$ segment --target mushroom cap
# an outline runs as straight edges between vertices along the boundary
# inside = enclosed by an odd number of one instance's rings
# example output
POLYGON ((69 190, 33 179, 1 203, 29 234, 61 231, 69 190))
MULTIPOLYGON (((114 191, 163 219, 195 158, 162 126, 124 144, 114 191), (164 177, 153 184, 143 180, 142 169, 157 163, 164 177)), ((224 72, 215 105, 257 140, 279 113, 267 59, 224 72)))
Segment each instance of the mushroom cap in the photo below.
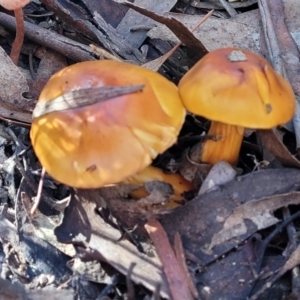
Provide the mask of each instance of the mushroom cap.
POLYGON ((45 102, 72 91, 86 88, 108 86, 121 86, 144 85, 143 91, 120 96, 88 106, 60 111, 51 112, 33 119, 30 135, 34 150, 42 165, 51 176, 58 181, 73 187, 82 188, 95 188, 110 184, 119 182, 148 166, 156 156, 175 143, 185 117, 185 111, 178 93, 177 87, 161 75, 152 71, 131 64, 105 60, 101 61, 82 62, 68 67, 53 75, 44 88, 37 102, 45 102))
POLYGON ((184 75, 179 84, 179 93, 186 109, 193 113, 214 121, 251 128, 265 129, 284 124, 290 120, 295 112, 295 97, 292 88, 284 78, 274 71, 270 64, 263 58, 251 52, 235 48, 223 48, 211 52, 206 55, 197 63, 184 75))
POLYGON ((29 0, 0 0, 0 5, 6 9, 9 10, 13 10, 24 7, 26 5, 31 1, 29 0))

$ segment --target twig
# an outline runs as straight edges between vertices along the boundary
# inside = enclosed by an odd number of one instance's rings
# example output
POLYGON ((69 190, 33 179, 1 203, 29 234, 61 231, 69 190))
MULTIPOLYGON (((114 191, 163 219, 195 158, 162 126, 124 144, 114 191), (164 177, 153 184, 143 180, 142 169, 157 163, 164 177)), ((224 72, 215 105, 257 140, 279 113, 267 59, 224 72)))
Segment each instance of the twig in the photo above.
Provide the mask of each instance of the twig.
MULTIPOLYGON (((290 241, 288 249, 290 253, 294 252, 297 248, 296 236, 297 234, 294 224, 292 222, 288 224, 286 229, 288 234, 289 240, 290 241)), ((300 271, 299 266, 292 268, 292 292, 295 293, 299 293, 300 289, 300 271)), ((291 217, 289 208, 287 207, 286 207, 282 209, 284 220, 286 220, 290 218, 291 217)))
POLYGON ((192 300, 193 298, 189 289, 185 284, 185 279, 183 275, 173 250, 170 244, 166 233, 162 226, 158 221, 154 219, 149 219, 145 225, 145 229, 146 229, 155 247, 163 266, 164 272, 168 281, 171 294, 174 300, 192 300))
POLYGON ((89 45, 92 50, 100 55, 100 56, 106 58, 104 59, 108 59, 121 62, 121 61, 125 61, 123 60, 115 55, 114 55, 110 53, 104 49, 95 45, 91 44, 89 45))
POLYGON ((268 20, 271 29, 267 29, 274 31, 272 39, 275 34, 276 38, 276 47, 277 45, 276 54, 280 56, 276 59, 280 62, 283 73, 281 73, 290 83, 293 88, 296 98, 296 111, 295 115, 293 119, 293 124, 296 138, 297 146, 297 150, 299 153, 300 145, 300 61, 299 63, 300 52, 298 47, 295 41, 291 35, 285 21, 284 6, 282 0, 274 0, 270 1, 264 0, 265 1, 260 0, 260 9, 264 11, 269 13, 270 17, 268 20))
POLYGON ((19 151, 19 152, 24 150, 27 149, 27 148, 19 138, 18 138, 10 127, 8 127, 7 126, 6 131, 12 139, 14 142, 16 146, 20 148, 19 151))
POLYGON ((276 33, 273 26, 271 16, 268 5, 268 1, 266 0, 259 0, 258 2, 260 11, 264 37, 269 57, 269 61, 272 63, 274 70, 285 77, 285 70, 281 59, 280 58, 280 51, 279 47, 276 33))
POLYGON ((132 272, 134 268, 136 265, 136 263, 132 263, 128 270, 128 273, 126 277, 127 294, 127 299, 130 300, 134 300, 135 298, 134 286, 131 279, 132 272))
POLYGON ((189 288, 192 294, 195 299, 199 299, 199 295, 188 269, 186 264, 186 260, 182 243, 181 237, 177 231, 175 234, 174 240, 174 244, 175 254, 178 262, 180 266, 183 271, 183 275, 185 276, 186 284, 189 288))
MULTIPOLYGON (((263 255, 267 247, 273 238, 280 232, 289 224, 296 219, 300 217, 300 211, 298 211, 298 212, 288 218, 279 225, 276 229, 272 231, 265 240, 263 240, 260 246, 260 255, 255 267, 257 273, 259 273, 263 261, 264 255, 263 255)), ((254 300, 267 289, 265 285, 263 288, 258 291, 255 295, 251 296, 250 300, 254 300)), ((254 280, 252 284, 252 292, 254 288, 257 280, 255 280, 254 280)), ((271 285, 267 286, 271 288, 271 285)), ((257 279, 260 277, 258 275, 257 279)), ((251 291, 248 293, 251 294, 251 291)))
MULTIPOLYGON (((25 36, 35 42, 39 44, 54 50, 58 52, 75 61, 81 61, 94 60, 98 58, 98 55, 91 50, 90 47, 65 37, 49 30, 47 30, 37 25, 28 22, 24 22, 25 30, 25 36)), ((0 13, 0 25, 4 26, 12 30, 16 30, 16 25, 14 21, 14 18, 4 13, 0 13)))
MULTIPOLYGON (((162 56, 156 59, 146 63, 142 65, 145 68, 150 69, 154 71, 158 71, 158 70, 165 61, 182 45, 182 42, 180 42, 176 45, 169 51, 162 56)), ((204 17, 199 20, 199 21, 191 31, 192 32, 193 32, 197 29, 212 15, 214 11, 212 9, 211 11, 207 13, 204 17)))
POLYGON ((37 188, 36 188, 35 184, 28 175, 26 171, 23 166, 18 157, 15 157, 14 160, 15 164, 19 171, 26 181, 26 182, 35 194, 37 192, 37 188))
POLYGON ((96 299, 97 300, 101 300, 105 298, 103 297, 106 297, 110 292, 110 291, 114 289, 118 283, 120 278, 119 274, 115 274, 111 276, 111 283, 106 286, 98 296, 96 299))
POLYGON ((230 16, 230 17, 234 17, 238 14, 231 4, 224 0, 219 0, 219 1, 221 4, 225 9, 230 16))
POLYGON ((44 182, 45 172, 46 174, 45 168, 43 168, 41 174, 41 175, 37 192, 37 194, 34 200, 34 203, 31 209, 30 213, 32 216, 35 212, 40 202, 40 201, 42 194, 42 190, 44 182))
POLYGON ((35 80, 36 80, 36 75, 34 71, 33 64, 33 51, 31 48, 29 51, 29 67, 32 79, 35 80))

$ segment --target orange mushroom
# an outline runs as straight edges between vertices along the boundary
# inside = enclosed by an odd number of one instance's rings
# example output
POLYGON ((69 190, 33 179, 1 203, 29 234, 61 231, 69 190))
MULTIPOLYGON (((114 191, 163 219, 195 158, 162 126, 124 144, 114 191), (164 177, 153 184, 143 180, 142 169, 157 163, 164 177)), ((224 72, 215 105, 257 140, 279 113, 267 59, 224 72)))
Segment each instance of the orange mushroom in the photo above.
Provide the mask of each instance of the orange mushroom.
POLYGON ((19 57, 23 43, 24 37, 24 24, 23 13, 22 8, 30 2, 30 0, 0 0, 0 5, 6 9, 9 10, 13 10, 14 12, 15 17, 16 21, 16 36, 12 46, 10 57, 15 64, 17 65, 19 58, 19 57))
POLYGON ((201 157, 202 162, 213 164, 221 160, 226 161, 231 164, 236 164, 237 162, 245 128, 262 129, 268 129, 288 122, 293 116, 295 112, 295 98, 292 88, 284 78, 274 71, 270 64, 263 58, 251 52, 235 48, 224 48, 213 51, 206 55, 184 75, 179 84, 179 93, 186 109, 195 114, 212 120, 208 135, 217 137, 213 140, 204 141, 201 157))
POLYGON ((156 156, 164 151, 175 143, 185 117, 185 111, 175 85, 159 74, 131 64, 113 61, 92 61, 75 64, 64 69, 52 76, 44 88, 39 98, 33 119, 30 135, 34 150, 42 165, 51 176, 58 181, 67 185, 78 188, 97 188, 106 185, 120 182, 142 170, 149 165, 156 156), (59 97, 75 91, 93 88, 108 87, 132 86, 133 85, 143 85, 142 91, 114 97, 109 100, 79 107, 43 113, 40 112, 40 105, 49 104, 59 97))
MULTIPOLYGON (((172 174, 164 173, 161 169, 151 166, 150 166, 136 174, 134 174, 126 179, 123 183, 138 184, 142 184, 148 182, 154 181, 159 181, 167 183, 171 185, 173 190, 173 194, 169 197, 169 201, 168 206, 178 206, 178 202, 184 200, 184 193, 193 190, 193 183, 185 179, 182 175, 178 174, 172 174)), ((136 199, 147 197, 149 194, 146 189, 142 187, 130 193, 131 196, 136 199)))

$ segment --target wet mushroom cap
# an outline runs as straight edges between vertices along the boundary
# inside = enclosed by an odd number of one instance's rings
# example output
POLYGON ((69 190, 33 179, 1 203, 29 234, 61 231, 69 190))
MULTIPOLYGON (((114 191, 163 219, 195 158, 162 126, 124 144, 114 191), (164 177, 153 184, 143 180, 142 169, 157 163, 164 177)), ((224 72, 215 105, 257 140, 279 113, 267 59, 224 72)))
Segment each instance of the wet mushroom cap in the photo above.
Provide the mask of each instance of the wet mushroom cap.
POLYGON ((186 109, 193 113, 214 121, 251 128, 261 129, 265 129, 284 124, 291 119, 295 111, 295 97, 292 89, 282 76, 275 72, 269 63, 261 57, 249 51, 233 48, 222 48, 211 52, 205 56, 194 66, 189 71, 182 79, 179 84, 179 92, 186 109))
POLYGON ((71 91, 93 87, 145 85, 143 90, 84 107, 52 112, 33 119, 30 135, 34 150, 42 165, 51 176, 58 181, 77 188, 95 188, 110 184, 119 182, 149 165, 156 156, 164 151, 175 143, 185 117, 185 111, 175 85, 159 74, 131 64, 112 61, 95 61, 75 64, 62 70, 51 77, 40 95, 38 102, 46 102, 71 91))

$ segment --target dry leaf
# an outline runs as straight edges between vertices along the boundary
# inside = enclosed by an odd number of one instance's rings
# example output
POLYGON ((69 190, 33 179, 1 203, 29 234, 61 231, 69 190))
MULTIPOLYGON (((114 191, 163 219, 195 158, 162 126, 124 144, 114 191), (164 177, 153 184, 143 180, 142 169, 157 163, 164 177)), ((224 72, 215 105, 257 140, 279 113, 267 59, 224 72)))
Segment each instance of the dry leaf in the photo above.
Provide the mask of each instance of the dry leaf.
POLYGON ((29 87, 28 86, 25 78, 22 73, 19 69, 11 60, 4 50, 0 46, 0 62, 1 66, 0 71, 0 86, 1 84, 0 97, 1 101, 5 102, 17 110, 20 110, 30 112, 32 107, 33 107, 33 103, 30 103, 27 99, 23 97, 23 94, 29 91, 29 87))
MULTIPOLYGON (((294 192, 286 194, 277 195, 261 199, 248 202, 234 209, 233 213, 227 217, 223 225, 223 228, 217 233, 213 235, 212 240, 208 248, 210 250, 214 247, 227 241, 233 238, 246 234, 248 230, 245 220, 250 221, 256 226, 257 230, 263 229, 273 225, 280 221, 280 220, 273 216, 273 212, 278 209, 290 205, 296 205, 300 204, 300 192, 294 192)), ((224 218, 221 215, 220 218, 224 218)))
POLYGON ((300 246, 297 247, 297 248, 291 255, 282 268, 278 273, 278 277, 282 276, 284 274, 288 271, 294 268, 295 267, 300 265, 300 246))
POLYGON ((261 139, 263 143, 263 146, 271 152, 277 160, 281 162, 283 166, 290 167, 300 168, 300 163, 289 151, 284 145, 278 138, 273 130, 258 130, 257 133, 258 135, 261 139))
POLYGON ((166 276, 172 296, 172 300, 181 300, 183 299, 188 300, 192 300, 193 298, 188 286, 184 275, 184 271, 178 262, 174 252, 170 244, 166 233, 161 225, 157 220, 153 219, 149 219, 145 225, 145 229, 146 229, 155 247, 163 266, 164 272, 166 276))
POLYGON ((271 287, 273 283, 277 280, 283 275, 287 272, 300 265, 300 246, 298 246, 296 250, 292 253, 288 260, 286 261, 284 265, 279 271, 276 275, 275 275, 261 287, 261 289, 253 295, 250 299, 250 300, 254 300, 259 299, 259 296, 265 291, 271 287))
POLYGON ((227 183, 233 179, 237 174, 237 173, 233 168, 231 165, 226 162, 222 161, 220 161, 212 167, 210 171, 207 176, 203 182, 199 191, 198 194, 199 195, 203 194, 209 191, 218 186, 223 185, 227 183))
POLYGON ((69 207, 65 211, 63 222, 55 231, 58 240, 65 243, 71 243, 85 245, 89 248, 80 247, 81 257, 84 257, 84 260, 95 260, 105 261, 120 272, 126 275, 131 267, 132 263, 136 264, 131 273, 131 280, 139 284, 143 285, 150 290, 154 291, 159 283, 161 297, 170 298, 167 282, 162 270, 161 264, 155 252, 153 252, 149 255, 139 252, 135 245, 124 239, 120 240, 121 235, 119 231, 106 222, 96 213, 97 207, 95 203, 86 200, 80 197, 72 195, 69 207))
MULTIPOLYGON (((267 54, 270 58, 276 71, 285 77, 290 83, 295 93, 297 103, 295 117, 294 115, 293 122, 297 145, 297 149, 299 152, 300 144, 300 68, 300 64, 299 60, 300 52, 295 40, 290 33, 292 31, 291 24, 288 24, 288 20, 293 20, 291 15, 286 11, 284 11, 284 6, 282 0, 278 1, 273 1, 272 4, 267 2, 263 3, 259 2, 259 7, 261 11, 264 36, 264 38, 267 50, 267 54)), ((298 12, 298 17, 300 12, 300 7, 298 1, 294 6, 293 10, 298 12)), ((300 24, 297 17, 294 22, 298 23, 298 31, 300 24)), ((294 1, 288 1, 289 3, 294 1)))
MULTIPOLYGON (((119 3, 123 4, 152 19, 156 21, 166 25, 180 40, 180 41, 186 45, 203 52, 203 53, 207 53, 207 49, 203 45, 194 35, 194 34, 179 21, 171 15, 171 16, 167 14, 161 15, 155 13, 146 9, 136 6, 130 2, 124 1, 116 1, 119 3)), ((193 24, 192 29, 196 24, 199 20, 198 16, 198 20, 193 24)))
MULTIPOLYGON (((146 16, 141 14, 135 10, 129 9, 129 10, 124 17, 117 27, 118 33, 131 45, 136 48, 139 48, 147 37, 147 30, 138 30, 138 26, 139 27, 145 28, 154 26, 154 21, 146 16)), ((148 1, 150 0, 134 0, 134 7, 139 7, 153 13, 168 12, 173 8, 177 1, 175 0, 170 0, 166 1, 156 0, 148 1)))
MULTIPOLYGON (((300 185, 300 170, 284 168, 282 169, 272 169, 253 172, 244 176, 237 177, 225 185, 219 186, 208 193, 203 194, 195 198, 167 215, 162 216, 160 220, 166 231, 172 241, 177 231, 182 238, 185 249, 194 255, 204 264, 206 264, 235 247, 258 230, 258 226, 250 218, 243 221, 247 226, 247 230, 244 235, 234 238, 219 245, 208 251, 213 237, 222 231, 224 223, 231 214, 238 209, 241 204, 259 199, 265 198, 271 207, 265 214, 267 218, 275 207, 285 206, 291 202, 286 202, 280 203, 278 199, 272 207, 272 200, 268 200, 267 198, 277 194, 285 194, 299 189, 300 185)), ((255 212, 255 205, 261 209, 265 206, 263 201, 262 204, 255 204, 254 207, 249 206, 255 212)), ((289 201, 297 202, 299 200, 291 198, 289 201)), ((257 217, 254 213, 253 218, 257 217)), ((238 227, 239 233, 242 232, 238 227)), ((262 213, 260 210, 257 214, 262 213)))
POLYGON ((29 101, 23 97, 23 93, 30 91, 26 81, 26 80, 22 73, 19 69, 11 60, 2 48, 0 46, 0 82, 1 86, 0 95, 0 116, 7 119, 14 120, 27 123, 28 125, 31 121, 31 112, 33 108, 34 104, 29 101))
MULTIPOLYGON (((175 52, 182 44, 180 41, 177 45, 176 45, 169 51, 160 57, 151 61, 148 62, 142 65, 142 67, 149 69, 153 71, 158 71, 159 69, 168 58, 172 56, 175 52)), ((193 32, 199 27, 212 15, 213 11, 211 11, 202 18, 200 20, 196 25, 191 31, 193 32)))
POLYGON ((31 215, 30 211, 31 211, 33 203, 25 193, 21 193, 21 200, 27 213, 28 220, 33 225, 35 235, 42 239, 46 241, 62 252, 71 257, 75 257, 75 250, 73 245, 69 245, 63 244, 58 242, 54 233, 55 229, 60 222, 62 216, 58 216, 55 220, 48 217, 43 214, 38 210, 36 210, 34 215, 31 215))

